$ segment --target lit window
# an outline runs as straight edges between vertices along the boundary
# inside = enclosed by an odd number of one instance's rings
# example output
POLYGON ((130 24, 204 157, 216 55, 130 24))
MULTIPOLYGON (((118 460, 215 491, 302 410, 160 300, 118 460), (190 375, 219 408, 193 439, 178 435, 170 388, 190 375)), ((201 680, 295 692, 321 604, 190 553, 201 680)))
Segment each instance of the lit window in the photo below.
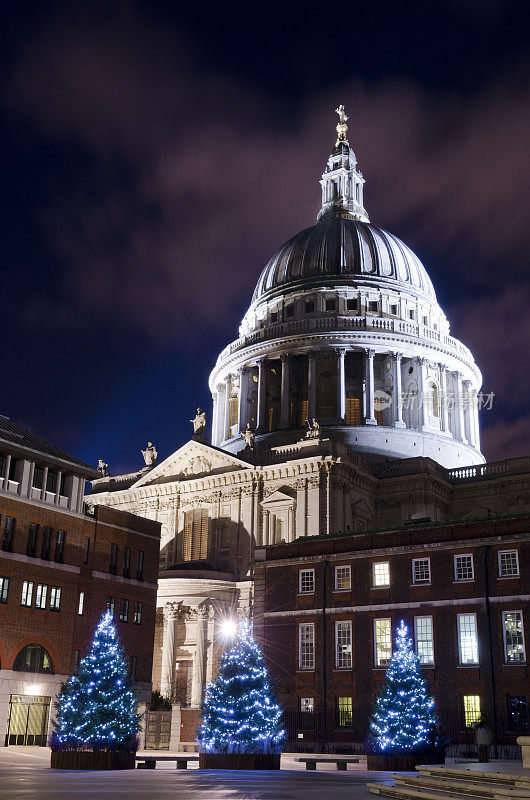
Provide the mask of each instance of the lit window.
POLYGON ((337 722, 340 727, 351 727, 353 723, 353 697, 337 697, 337 714, 338 718, 337 722))
POLYGON ((114 618, 115 604, 115 598, 110 596, 107 596, 106 604, 106 608, 109 613, 110 611, 110 613, 113 619, 114 618))
POLYGON ((83 615, 85 598, 85 593, 86 592, 82 591, 79 593, 78 614, 79 615, 83 615))
POLYGON ((43 584, 38 584, 37 587, 35 604, 36 608, 42 609, 46 609, 47 585, 43 584))
POLYGON ((430 567, 430 558, 421 558, 417 559, 412 559, 412 578, 413 584, 430 584, 431 580, 430 567))
POLYGON ((315 573, 314 569, 309 569, 305 570, 299 570, 299 593, 314 593, 315 587, 315 573))
POLYGON ((303 712, 314 712, 314 697, 300 697, 300 710, 303 712))
POLYGON ((349 564, 344 566, 339 566, 335 568, 335 589, 338 591, 351 589, 351 568, 349 564))
POLYGON ((391 619, 376 619, 374 622, 374 634, 375 666, 378 667, 387 666, 390 660, 392 654, 391 637, 391 619))
POLYGON ((476 614, 459 614, 457 619, 458 625, 459 654, 460 664, 463 665, 479 663, 477 624, 476 614))
POLYGON ((299 668, 305 670, 314 669, 315 665, 315 653, 314 630, 314 623, 307 623, 305 624, 299 624, 299 668))
POLYGON ((416 651, 421 665, 434 664, 433 622, 431 616, 415 617, 414 620, 415 635, 416 651))
POLYGON ((508 551, 499 551, 498 555, 499 573, 499 577, 515 577, 519 576, 518 552, 515 550, 510 550, 508 551))
POLYGON ((360 398, 355 396, 348 396, 349 392, 346 398, 346 425, 361 425, 361 407, 360 398))
POLYGON ((505 651, 505 661, 507 664, 514 663, 524 663, 526 660, 522 611, 504 611, 502 614, 505 651))
POLYGON ((527 733, 530 728, 530 710, 528 702, 528 695, 519 694, 517 695, 507 695, 508 726, 510 730, 514 730, 518 733, 527 733))
POLYGON ((23 606, 30 607, 32 603, 33 587, 33 582, 25 581, 23 583, 22 590, 21 605, 23 606))
POLYGON ((120 603, 119 621, 123 622, 128 622, 128 617, 129 603, 128 599, 121 598, 120 603))
POLYGON ((352 665, 352 626, 351 621, 339 621, 335 623, 336 643, 336 667, 339 669, 351 669, 352 665))
POLYGON ((373 587, 386 587, 390 585, 390 567, 389 562, 378 562, 373 564, 373 587))
POLYGON ((0 577, 0 603, 7 603, 9 584, 9 577, 0 577))
POLYGON ((50 611, 60 611, 61 592, 61 588, 52 586, 50 593, 50 611))
POLYGON ((474 579, 474 575, 473 554, 454 555, 454 569, 455 581, 468 581, 474 579))
POLYGON ((480 696, 476 695, 464 695, 463 698, 464 722, 466 728, 473 728, 477 724, 481 717, 481 705, 480 696))
POLYGON ((141 624, 142 618, 142 602, 137 601, 136 600, 134 604, 134 608, 133 623, 136 624, 141 624))

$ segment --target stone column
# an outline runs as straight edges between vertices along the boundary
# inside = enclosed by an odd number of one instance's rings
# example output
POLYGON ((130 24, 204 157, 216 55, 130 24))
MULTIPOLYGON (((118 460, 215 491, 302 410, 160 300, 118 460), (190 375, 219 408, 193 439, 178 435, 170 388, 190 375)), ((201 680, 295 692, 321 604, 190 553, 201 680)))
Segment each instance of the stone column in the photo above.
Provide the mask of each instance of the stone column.
POLYGON ((476 390, 474 392, 474 405, 473 409, 474 427, 475 434, 474 445, 475 449, 480 450, 480 430, 479 417, 478 398, 478 394, 476 390))
POLYGON ((224 438, 223 432, 224 418, 224 409, 223 400, 225 387, 224 383, 217 386, 217 410, 215 424, 215 430, 216 438, 214 444, 216 445, 220 445, 224 438))
POLYGON ((464 418, 464 427, 466 438, 471 446, 474 446, 474 437, 472 411, 473 401, 471 382, 468 380, 464 380, 463 383, 464 418))
POLYGON ((441 428, 444 433, 449 433, 448 403, 449 399, 447 395, 447 370, 445 364, 439 363, 440 377, 440 387, 441 423, 441 428))
POLYGON ((346 398, 345 375, 345 362, 346 348, 339 348, 336 350, 337 356, 337 417, 343 422, 345 422, 346 412, 346 398))
POLYGON ((59 505, 60 490, 61 486, 62 476, 62 471, 58 469, 57 476, 57 481, 55 499, 55 505, 59 505))
POLYGON ((467 444, 467 440, 465 430, 464 405, 464 396, 462 374, 456 371, 455 376, 456 389, 455 396, 455 412, 457 432, 457 436, 462 442, 467 444))
POLYGON ((210 683, 213 679, 214 655, 215 631, 215 610, 212 604, 207 609, 207 640, 208 644, 207 647, 206 670, 206 684, 210 683))
POLYGON ((290 367, 289 354, 285 353, 281 355, 282 372, 281 373, 281 417, 279 427, 281 429, 285 429, 289 427, 290 421, 289 417, 290 405, 289 389, 290 387, 290 367))
POLYGON ((404 422, 402 413, 403 409, 402 396, 402 378, 401 374, 402 360, 402 353, 396 352, 392 353, 393 375, 393 418, 394 416, 393 426, 397 428, 405 428, 406 426, 404 422))
POLYGON ((46 466, 43 471, 43 483, 41 491, 41 501, 45 501, 46 499, 46 492, 47 480, 49 468, 46 466))
POLYGON ((309 353, 308 356, 308 418, 311 419, 316 416, 316 357, 314 353, 309 353))
POLYGON ((164 607, 164 624, 162 656, 161 685, 161 694, 166 698, 171 699, 173 685, 174 671, 174 655, 177 612, 173 604, 169 604, 164 607))
POLYGON ((171 716, 171 726, 169 746, 169 752, 179 752, 181 739, 181 707, 180 703, 175 703, 172 705, 171 716))
POLYGON ((263 513, 263 525, 264 529, 263 538, 263 545, 267 547, 270 543, 269 539, 270 517, 270 513, 267 509, 263 513))
POLYGON ((238 369, 239 377, 238 411, 238 427, 240 434, 243 430, 246 423, 246 368, 243 366, 238 369))
POLYGON ((374 412, 374 361, 375 351, 368 348, 365 352, 365 384, 366 388, 365 411, 365 425, 377 425, 374 412))
POLYGON ((205 629, 206 609, 202 608, 197 608, 196 645, 195 657, 193 665, 193 675, 191 697, 191 706, 197 708, 201 706, 202 701, 204 678, 204 647, 205 629))
POLYGON ((293 541, 294 537, 294 518, 293 507, 291 506, 288 510, 287 538, 287 542, 293 541))
POLYGON ((230 423, 230 406, 231 384, 231 375, 227 375, 225 379, 225 397, 224 414, 223 427, 224 425, 223 434, 223 441, 231 438, 229 421, 230 423))
POLYGON ((215 447, 217 445, 218 411, 218 405, 219 395, 217 389, 212 394, 212 433, 211 437, 212 443, 215 447))
POLYGON ((425 395, 426 391, 425 373, 426 369, 427 359, 419 357, 417 360, 418 368, 418 391, 419 413, 419 426, 421 431, 427 424, 425 395))
POLYGON ((264 433, 266 429, 266 422, 265 418, 266 412, 265 406, 266 402, 266 358, 261 358, 257 360, 258 376, 258 387, 257 410, 257 418, 256 433, 264 433))
POLYGON ((6 492, 8 488, 9 475, 11 460, 11 454, 7 454, 5 460, 5 464, 4 473, 2 477, 3 488, 6 492))

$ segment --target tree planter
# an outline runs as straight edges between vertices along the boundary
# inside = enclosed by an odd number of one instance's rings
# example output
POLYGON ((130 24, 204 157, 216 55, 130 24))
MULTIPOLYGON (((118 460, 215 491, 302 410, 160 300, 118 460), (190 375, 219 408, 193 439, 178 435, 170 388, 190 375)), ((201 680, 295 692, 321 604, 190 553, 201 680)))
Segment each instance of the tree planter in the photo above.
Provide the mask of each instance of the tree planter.
POLYGON ((228 753, 230 754, 208 753, 199 753, 199 767, 202 769, 220 769, 243 770, 276 770, 280 769, 280 754, 228 753))
POLYGON ((432 751, 423 751, 415 755, 408 753, 395 753, 391 754, 377 753, 367 753, 367 769, 378 771, 415 771, 417 764, 436 764, 445 763, 444 752, 432 751))
POLYGON ((51 769, 76 770, 122 770, 135 768, 135 753, 127 751, 81 751, 52 751, 51 756, 51 769))

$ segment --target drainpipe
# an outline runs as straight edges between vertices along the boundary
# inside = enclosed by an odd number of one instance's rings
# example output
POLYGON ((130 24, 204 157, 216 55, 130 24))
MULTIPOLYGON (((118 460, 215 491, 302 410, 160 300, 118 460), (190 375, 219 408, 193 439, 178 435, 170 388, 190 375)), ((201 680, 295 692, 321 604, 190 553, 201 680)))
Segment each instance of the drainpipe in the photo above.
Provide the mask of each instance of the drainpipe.
MULTIPOLYGON (((327 586, 327 575, 328 561, 325 560, 323 566, 323 586, 322 590, 323 594, 322 605, 322 670, 323 696, 323 717, 324 721, 323 730, 323 742, 324 748, 327 748, 327 714, 328 710, 327 697, 327 631, 326 608, 327 586)), ((323 749, 323 752, 327 752, 327 749, 323 749)))
POLYGON ((485 596, 486 606, 486 614, 489 652, 491 696, 494 742, 494 757, 497 758, 498 754, 498 722, 496 702, 496 694, 493 649, 493 642, 491 616, 491 609, 489 585, 489 554, 490 546, 486 545, 484 549, 485 596))

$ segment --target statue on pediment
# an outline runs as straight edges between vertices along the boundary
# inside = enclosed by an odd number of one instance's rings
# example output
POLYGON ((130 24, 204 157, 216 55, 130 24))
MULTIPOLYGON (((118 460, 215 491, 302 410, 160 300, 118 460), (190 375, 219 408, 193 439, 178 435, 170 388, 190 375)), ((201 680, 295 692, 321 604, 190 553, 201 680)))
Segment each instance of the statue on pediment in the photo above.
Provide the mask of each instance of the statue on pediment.
POLYGON ((254 449, 255 439, 255 435, 250 425, 250 422, 247 422, 246 428, 244 430, 242 435, 245 442, 248 448, 252 450, 254 449))
POLYGON ((100 474, 101 477, 107 477, 109 476, 108 467, 109 466, 103 459, 99 459, 98 461, 98 465, 97 469, 100 474))
POLYGON ((205 434, 206 426, 206 415, 204 411, 203 412, 200 407, 197 410, 196 416, 190 421, 193 424, 194 434, 193 433, 194 438, 203 438, 205 434))
POLYGON ((149 441, 145 450, 141 450, 145 463, 146 467, 154 467, 156 464, 158 454, 155 446, 149 441))

